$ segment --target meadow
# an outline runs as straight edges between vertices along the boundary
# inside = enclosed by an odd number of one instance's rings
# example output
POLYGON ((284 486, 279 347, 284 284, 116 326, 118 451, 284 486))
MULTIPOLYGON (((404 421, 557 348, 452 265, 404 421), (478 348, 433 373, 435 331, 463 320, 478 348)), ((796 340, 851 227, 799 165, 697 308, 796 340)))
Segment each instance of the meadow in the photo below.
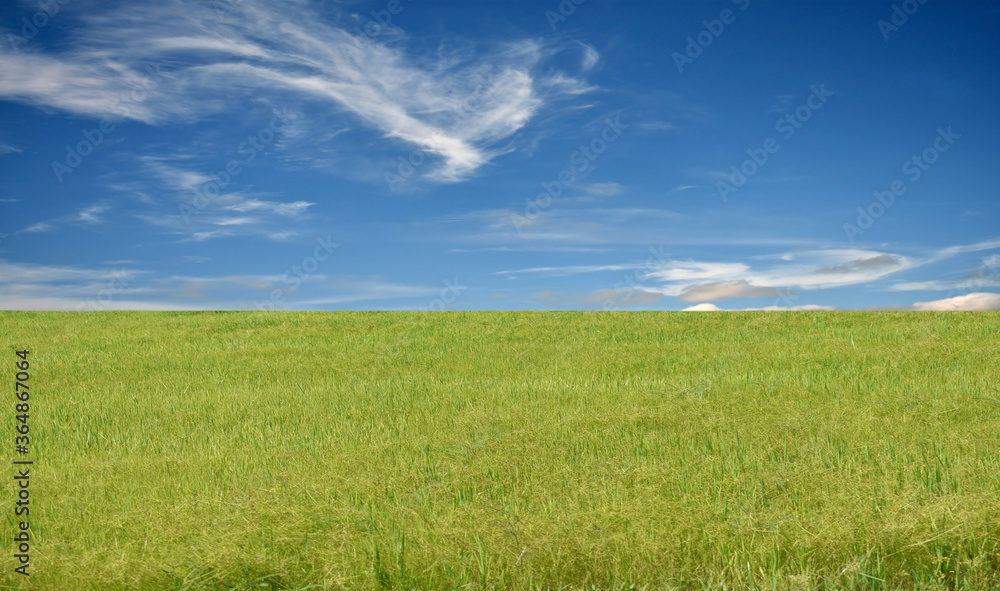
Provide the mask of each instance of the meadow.
POLYGON ((68 313, 0 312, 0 378, 7 386, 5 454, 14 460, 15 350, 30 349, 32 458, 30 580, 14 572, 16 482, 9 467, 0 508, 1 587, 20 589, 525 589, 1000 590, 1000 313, 861 312, 721 313, 594 312, 68 313))

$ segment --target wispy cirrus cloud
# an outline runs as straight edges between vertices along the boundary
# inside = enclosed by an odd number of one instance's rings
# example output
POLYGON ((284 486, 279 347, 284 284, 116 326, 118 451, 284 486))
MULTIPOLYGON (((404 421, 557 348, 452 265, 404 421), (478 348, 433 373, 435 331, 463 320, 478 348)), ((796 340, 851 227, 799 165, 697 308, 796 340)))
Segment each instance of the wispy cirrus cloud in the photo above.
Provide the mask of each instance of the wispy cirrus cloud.
POLYGON ((918 265, 918 260, 901 255, 853 249, 817 249, 813 250, 791 252, 771 257, 772 261, 752 262, 667 261, 661 268, 648 272, 647 278, 661 283, 659 288, 667 294, 680 297, 682 301, 717 300, 741 297, 763 297, 777 295, 777 289, 827 289, 874 281, 918 265))
POLYGON ((33 233, 44 232, 53 229, 54 226, 52 224, 45 222, 39 222, 17 232, 33 233))
POLYGON ((957 277, 946 279, 936 279, 895 283, 887 287, 887 291, 944 291, 959 292, 968 294, 987 287, 1000 287, 1000 255, 984 256, 979 263, 960 270, 957 277))
POLYGON ((110 206, 106 204, 97 204, 82 209, 75 216, 74 221, 78 221, 83 223, 92 224, 103 222, 101 215, 110 209, 110 206))
POLYGON ((642 265, 636 264, 623 264, 619 265, 583 265, 552 267, 539 267, 510 270, 498 271, 493 274, 497 275, 544 274, 550 276, 561 276, 612 271, 621 271, 642 268, 642 265))
POLYGON ((617 195, 623 192, 624 189, 621 184, 614 182, 607 182, 603 183, 596 183, 583 187, 584 190, 587 194, 598 197, 607 197, 617 195))
MULTIPOLYGON (((652 235, 661 233, 663 223, 684 221, 689 217, 671 210, 651 207, 568 207, 583 202, 591 202, 605 197, 562 197, 558 203, 566 207, 555 207, 536 213, 525 221, 523 210, 505 208, 467 212, 429 220, 430 223, 454 222, 468 222, 471 226, 469 234, 458 234, 457 239, 465 242, 479 244, 486 242, 508 245, 513 244, 532 246, 557 244, 593 248, 616 242, 647 243, 655 239, 652 235)), ((618 190, 615 183, 601 184, 598 191, 610 196, 618 190)))
MULTIPOLYGON (((760 257, 749 263, 667 262, 663 268, 649 272, 648 278, 657 279, 665 284, 659 288, 669 295, 676 295, 683 301, 715 301, 739 297, 766 297, 788 293, 788 289, 817 290, 844 287, 877 281, 898 273, 922 267, 963 254, 1000 247, 1000 241, 984 241, 974 244, 942 248, 921 257, 907 256, 900 254, 852 249, 822 249, 792 252, 760 257), (715 280, 702 282, 705 278, 715 280)), ((908 289, 932 289, 944 287, 934 281, 926 282, 895 283, 890 289, 897 291, 908 289)), ((988 262, 995 261, 994 255, 983 259, 988 262)))
POLYGON ((140 271, 100 268, 84 268, 75 266, 20 264, 0 260, 0 277, 4 278, 0 286, 0 309, 15 310, 77 310, 100 297, 104 293, 110 294, 109 288, 114 287, 113 299, 117 298, 117 309, 164 309, 158 305, 140 301, 135 299, 150 291, 146 288, 126 285, 122 277, 139 277, 144 274, 140 271))
POLYGON ((135 213, 134 217, 173 234, 182 235, 184 241, 198 241, 242 235, 255 235, 281 242, 298 234, 302 223, 308 216, 308 211, 315 203, 303 201, 278 201, 261 194, 250 194, 237 190, 208 195, 204 187, 215 180, 213 176, 201 171, 190 169, 192 159, 182 154, 173 156, 141 156, 139 173, 144 180, 111 185, 124 193, 133 194, 148 186, 148 192, 167 196, 166 203, 150 202, 145 204, 155 211, 148 213, 135 213))
POLYGON ((50 231, 62 225, 70 224, 79 225, 91 225, 103 223, 107 220, 103 215, 111 209, 111 206, 103 202, 87 206, 80 209, 75 213, 62 216, 39 222, 14 233, 37 233, 50 231))
MULTIPOLYGON (((638 294, 643 300, 640 304, 655 301, 656 296, 672 296, 683 302, 699 302, 706 305, 694 309, 711 309, 709 302, 741 298, 786 297, 798 290, 826 290, 879 281, 896 274, 915 269, 965 253, 998 247, 993 240, 975 244, 943 248, 920 257, 862 249, 809 249, 752 257, 744 261, 663 260, 658 262, 536 267, 499 271, 493 274, 512 277, 527 275, 563 276, 610 272, 632 271, 636 286, 625 292, 638 294)), ((626 294, 605 288, 586 295, 548 291, 538 292, 535 297, 552 302, 575 302, 579 303, 620 298, 626 294)), ((745 308, 766 310, 807 309, 827 309, 812 305, 787 307, 745 308)), ((993 263, 995 255, 983 259, 993 263)), ((902 290, 898 283, 894 290, 902 290)))
MULTIPOLYGON (((257 309, 257 301, 266 299, 275 288, 283 288, 288 296, 283 305, 288 309, 310 309, 342 305, 384 307, 384 302, 412 303, 414 307, 426 306, 428 300, 440 294, 440 286, 400 283, 382 277, 336 276, 320 273, 310 274, 306 282, 287 275, 169 275, 127 266, 120 268, 91 268, 72 266, 21 264, 0 260, 0 309, 11 310, 140 310, 257 309)), ((188 263, 208 263, 207 257, 186 256, 188 263)))
MULTIPOLYGON (((88 116, 123 117, 152 125, 190 121, 238 107, 248 97, 275 102, 303 102, 324 113, 349 113, 357 122, 382 138, 398 141, 437 157, 437 163, 424 176, 440 182, 460 181, 509 148, 497 144, 520 129, 542 109, 560 97, 587 93, 593 88, 579 78, 543 65, 559 48, 534 39, 513 40, 484 51, 439 48, 425 56, 405 54, 398 46, 405 37, 393 26, 376 39, 353 33, 316 13, 307 3, 249 0, 230 6, 226 14, 191 0, 174 0, 146 6, 140 11, 119 7, 97 14, 78 12, 80 24, 57 51, 29 53, 0 49, 0 98, 88 116), (162 78, 143 101, 131 101, 125 114, 118 107, 122 94, 143 86, 149 76, 143 69, 150 65, 163 66, 162 78)), ((584 45, 583 70, 591 69, 599 59, 597 51, 584 45)))

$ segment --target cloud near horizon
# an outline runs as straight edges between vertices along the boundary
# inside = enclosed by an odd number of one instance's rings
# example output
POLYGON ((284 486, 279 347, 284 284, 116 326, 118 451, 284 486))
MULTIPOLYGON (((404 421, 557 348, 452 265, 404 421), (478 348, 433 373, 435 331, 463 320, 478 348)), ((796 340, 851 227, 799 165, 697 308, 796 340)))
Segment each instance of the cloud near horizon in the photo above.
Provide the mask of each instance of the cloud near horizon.
POLYGON ((685 287, 677 297, 681 301, 685 302, 700 301, 714 301, 745 297, 751 298, 756 297, 774 297, 782 294, 777 288, 755 286, 745 280, 737 280, 727 282, 698 284, 685 287))
MULTIPOLYGON (((1000 311, 1000 294, 990 293, 972 293, 964 295, 926 302, 917 302, 910 306, 890 308, 894 311, 1000 311)), ((701 303, 684 309, 681 311, 834 311, 839 308, 827 306, 809 305, 785 307, 773 306, 758 308, 723 309, 712 303, 701 303)))
POLYGON ((964 295, 926 302, 916 302, 911 309, 921 311, 1000 311, 1000 294, 992 293, 971 293, 964 295))
POLYGON ((10 263, 0 259, 0 310, 104 311, 119 310, 181 311, 190 310, 258 310, 261 302, 274 309, 299 310, 334 304, 363 304, 367 302, 400 301, 399 309, 425 309, 442 292, 438 286, 397 283, 380 278, 345 275, 330 276, 320 273, 309 274, 304 280, 296 281, 290 272, 283 275, 241 275, 207 276, 163 275, 122 263, 115 268, 83 268, 71 266, 38 266, 10 263), (267 305, 276 290, 282 295, 272 307, 267 305))

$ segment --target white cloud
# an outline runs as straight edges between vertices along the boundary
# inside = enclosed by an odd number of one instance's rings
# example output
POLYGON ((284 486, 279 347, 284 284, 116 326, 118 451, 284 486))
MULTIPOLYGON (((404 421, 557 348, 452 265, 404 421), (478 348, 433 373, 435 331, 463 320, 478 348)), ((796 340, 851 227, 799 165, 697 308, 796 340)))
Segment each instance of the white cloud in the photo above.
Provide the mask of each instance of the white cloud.
POLYGON ((560 243, 595 248, 602 244, 619 243, 648 244, 662 235, 664 223, 687 220, 687 216, 671 210, 641 207, 587 208, 567 207, 571 203, 582 200, 595 201, 598 197, 561 197, 548 208, 532 211, 525 208, 485 210, 456 214, 431 221, 438 222, 477 222, 481 225, 467 234, 460 235, 455 238, 469 243, 519 244, 533 247, 543 243, 560 243))
POLYGON ((89 224, 99 223, 103 221, 100 217, 101 214, 109 210, 110 206, 103 204, 99 204, 84 208, 76 215, 75 220, 89 224))
POLYGON ((681 311, 833 311, 837 309, 829 306, 813 305, 805 305, 786 307, 773 306, 754 308, 747 308, 728 310, 720 308, 714 304, 708 303, 702 303, 684 309, 681 311))
POLYGON ((735 278, 750 272, 750 267, 742 263, 719 263, 687 261, 670 261, 664 265, 665 269, 649 272, 648 277, 668 282, 674 282, 698 280, 725 279, 735 278))
POLYGON ((441 292, 441 287, 433 287, 398 284, 382 280, 358 279, 341 279, 326 289, 327 295, 295 302, 297 306, 310 307, 390 299, 426 298, 429 304, 431 300, 439 296, 441 292))
POLYGON ((0 155, 12 153, 21 153, 22 150, 12 146, 0 143, 0 155))
POLYGON ((299 201, 288 203, 265 201, 252 198, 248 198, 233 204, 225 206, 225 209, 242 212, 253 211, 260 211, 271 212, 279 215, 292 217, 304 214, 309 207, 316 204, 303 201, 299 201))
POLYGON ((470 248, 455 248, 449 249, 449 252, 471 253, 472 252, 572 252, 577 253, 588 252, 605 252, 609 249, 599 248, 579 247, 540 246, 523 247, 496 246, 498 247, 470 248))
MULTIPOLYGON (((641 263, 533 267, 494 272, 497 275, 515 276, 538 274, 554 276, 617 271, 638 270, 637 279, 644 291, 675 297, 684 302, 706 302, 737 298, 788 296, 795 290, 822 290, 875 282, 904 271, 912 270, 948 257, 993 247, 996 242, 989 241, 970 245, 944 248, 919 258, 895 253, 857 249, 810 249, 780 252, 762 256, 747 257, 747 261, 728 261, 668 260, 659 256, 660 260, 641 263)), ((990 275, 964 284, 969 291, 993 284, 995 276, 990 275)), ((745 309, 788 310, 831 309, 825 306, 806 305, 786 307, 749 308, 745 309)), ((897 284, 894 289, 945 287, 932 282, 913 282, 908 284, 897 284)), ((1000 262, 991 255, 983 259, 985 269, 992 263, 1000 262)))
POLYGON ((710 303, 702 303, 696 305, 685 308, 681 311, 722 311, 722 309, 715 305, 710 303))
POLYGON ((772 297, 780 294, 776 288, 755 286, 744 280, 733 281, 690 285, 684 288, 678 296, 679 300, 687 302, 694 301, 714 301, 737 298, 772 297))
POLYGON ((200 242, 211 239, 232 236, 236 235, 233 231, 216 230, 214 231, 202 231, 194 232, 183 241, 189 241, 200 242))
POLYGON ((501 271, 493 272, 496 275, 532 274, 539 273, 556 276, 557 275, 573 275, 577 274, 610 271, 617 271, 641 268, 644 265, 632 264, 624 265, 585 265, 554 267, 540 267, 501 271))
POLYGON ((105 220, 100 216, 111 209, 109 205, 102 203, 84 207, 75 214, 54 218, 40 222, 19 231, 31 233, 44 232, 54 229, 57 225, 64 224, 84 224, 89 225, 101 223, 105 220))
POLYGON ((780 262, 755 267, 743 262, 723 262, 667 260, 661 263, 638 263, 603 265, 579 265, 556 267, 537 267, 494 272, 498 275, 508 275, 541 273, 554 276, 599 272, 643 269, 643 281, 650 281, 644 288, 665 295, 680 296, 683 301, 714 300, 741 297, 758 297, 778 295, 778 289, 793 287, 804 289, 820 289, 850 285, 873 280, 915 265, 914 261, 900 255, 858 250, 816 250, 783 254, 769 257, 780 262))
POLYGON ((587 44, 580 42, 583 47, 584 52, 581 65, 582 71, 587 71, 593 68, 600 60, 600 55, 595 48, 587 44))
POLYGON ((743 311, 836 311, 835 307, 810 304, 804 305, 786 307, 776 306, 771 306, 756 308, 751 307, 740 309, 743 311))
POLYGON ((968 290, 971 288, 979 288, 1000 285, 1000 277, 985 275, 958 280, 936 280, 912 282, 905 282, 892 285, 887 288, 891 291, 933 291, 968 290))
POLYGON ((915 302, 912 309, 922 311, 995 311, 1000 310, 1000 294, 992 293, 973 293, 965 295, 925 302, 915 302))
POLYGON ((273 241, 283 242, 287 241, 291 238, 298 235, 298 233, 293 231, 283 231, 270 234, 266 237, 273 241))
MULTIPOLYGON (((441 286, 405 285, 379 278, 331 277, 322 273, 311 273, 300 285, 290 281, 291 267, 283 275, 161 276, 150 272, 128 268, 105 269, 11 263, 0 260, 0 310, 142 310, 257 309, 255 302, 269 298, 274 289, 281 289, 286 297, 281 307, 296 309, 352 303, 375 302, 394 299, 414 300, 419 304, 428 304, 441 294, 441 286)), ((208 257, 188 256, 184 260, 190 263, 207 263, 208 257)))
MULTIPOLYGON (((119 299, 106 303, 90 303, 87 298, 79 299, 54 297, 26 296, 22 297, 0 294, 0 309, 20 311, 80 311, 103 310, 170 311, 201 310, 206 308, 176 304, 165 304, 161 303, 119 299)), ((96 302, 97 292, 95 291, 88 299, 96 302)))
MULTIPOLYGON (((92 117, 123 117, 154 125, 195 120, 206 115, 238 107, 247 95, 277 103, 306 103, 328 114, 347 112, 384 138, 398 140, 440 159, 424 176, 442 182, 460 181, 506 150, 495 145, 523 127, 539 110, 560 96, 582 94, 592 87, 562 72, 541 66, 557 49, 534 40, 514 41, 479 54, 467 47, 415 56, 404 54, 401 32, 371 39, 332 25, 305 3, 247 0, 231 6, 224 18, 213 8, 190 0, 175 0, 144 7, 140 12, 128 6, 82 16, 82 26, 67 37, 64 48, 50 53, 12 53, 0 48, 0 97, 92 117), (143 70, 149 63, 163 68, 154 77, 143 70)), ((583 66, 592 67, 600 57, 594 49, 584 45, 583 66)))
POLYGON ((135 299, 151 292, 148 287, 129 285, 143 276, 144 272, 127 269, 100 269, 65 266, 34 265, 0 262, 0 276, 5 280, 0 285, 0 309, 13 310, 76 310, 99 304, 100 309, 168 309, 154 302, 145 302, 135 299))
POLYGON ((674 188, 667 192, 667 196, 668 195, 685 191, 698 188, 697 186, 693 185, 681 185, 674 188))
POLYGON ((968 245, 963 245, 944 248, 939 250, 930 257, 926 262, 935 262, 951 258, 960 254, 1000 248, 1000 240, 990 240, 968 245))
POLYGON ((251 217, 241 217, 237 218, 225 218, 217 220, 213 222, 215 225, 226 226, 237 226, 258 223, 259 219, 251 217))
POLYGON ((623 192, 623 187, 619 183, 613 182, 608 182, 604 183, 597 183, 584 187, 584 190, 590 195, 598 197, 604 197, 617 195, 623 192))
MULTIPOLYGON (((973 274, 969 273, 956 279, 918 281, 897 283, 886 288, 891 291, 940 291, 957 290, 971 292, 986 287, 1000 285, 1000 255, 990 255, 982 258, 981 263, 972 267, 973 274)), ((952 256, 977 250, 993 248, 994 242, 985 242, 967 247, 949 247, 932 255, 928 262, 934 262, 952 256)))
POLYGON ((54 227, 50 224, 45 222, 40 222, 35 224, 20 231, 21 232, 27 232, 31 233, 48 231, 54 227))
MULTIPOLYGON (((170 158, 161 156, 154 157, 150 156, 144 156, 139 158, 144 170, 151 175, 156 177, 169 187, 178 192, 201 194, 204 186, 213 181, 211 176, 202 172, 185 169, 178 166, 170 158)), ((131 190, 133 185, 128 185, 126 190, 131 190)))
POLYGON ((83 269, 75 267, 42 265, 24 265, 0 261, 0 277, 4 277, 4 285, 23 283, 53 283, 65 281, 98 281, 115 278, 115 271, 102 269, 83 269))
MULTIPOLYGON (((186 235, 185 240, 201 241, 232 236, 254 235, 274 240, 284 240, 296 234, 286 227, 276 227, 307 220, 308 209, 315 203, 303 201, 286 202, 264 199, 256 195, 249 195, 237 190, 219 192, 211 176, 203 172, 188 169, 190 157, 184 154, 176 154, 171 156, 141 157, 142 172, 156 183, 161 194, 164 188, 174 197, 166 203, 168 210, 151 214, 135 214, 137 218, 175 234, 186 235), (213 190, 205 189, 210 182, 213 190)), ((129 194, 134 194, 143 183, 126 183, 115 186, 129 194)), ((155 202, 147 205, 162 205, 155 202)))
POLYGON ((696 261, 668 261, 662 268, 648 273, 647 278, 664 282, 671 295, 679 295, 696 282, 742 282, 763 288, 778 288, 795 287, 803 289, 823 289, 853 285, 873 281, 917 265, 917 261, 901 255, 852 249, 816 249, 815 250, 788 252, 769 257, 779 262, 751 267, 749 264, 736 262, 731 263, 696 261))
MULTIPOLYGON (((788 289, 819 290, 873 282, 904 270, 913 269, 965 253, 1000 247, 1000 241, 986 241, 975 244, 942 248, 922 258, 908 257, 900 254, 852 249, 821 249, 787 252, 754 258, 754 264, 689 261, 667 261, 662 266, 647 273, 644 279, 661 281, 661 285, 649 284, 644 288, 679 297, 681 301, 717 300, 735 297, 752 297, 782 294, 778 290, 788 289)), ((1000 296, 993 294, 972 294, 965 296, 915 304, 911 309, 989 309, 1000 296)), ((955 288, 955 282, 928 281, 895 284, 892 290, 955 288)), ((825 306, 806 305, 788 307, 744 308, 748 310, 820 310, 833 309, 825 306)), ((975 287, 989 286, 995 277, 978 277, 975 287)), ((983 258, 983 270, 999 260, 993 255, 983 258)), ((974 285, 967 281, 963 285, 974 285)))

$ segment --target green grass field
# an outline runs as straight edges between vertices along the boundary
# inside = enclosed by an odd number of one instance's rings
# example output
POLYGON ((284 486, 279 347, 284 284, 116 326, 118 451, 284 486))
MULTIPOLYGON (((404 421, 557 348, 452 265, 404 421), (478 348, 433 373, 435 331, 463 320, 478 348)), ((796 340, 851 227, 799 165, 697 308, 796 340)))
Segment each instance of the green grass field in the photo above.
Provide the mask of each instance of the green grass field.
POLYGON ((15 459, 15 349, 31 350, 31 580, 14 573, 14 468, 5 480, 0 531, 4 588, 61 589, 641 589, 935 589, 992 590, 1000 587, 1000 313, 571 313, 523 312, 420 313, 0 313, 0 376, 9 391, 3 437, 9 461, 15 459))

